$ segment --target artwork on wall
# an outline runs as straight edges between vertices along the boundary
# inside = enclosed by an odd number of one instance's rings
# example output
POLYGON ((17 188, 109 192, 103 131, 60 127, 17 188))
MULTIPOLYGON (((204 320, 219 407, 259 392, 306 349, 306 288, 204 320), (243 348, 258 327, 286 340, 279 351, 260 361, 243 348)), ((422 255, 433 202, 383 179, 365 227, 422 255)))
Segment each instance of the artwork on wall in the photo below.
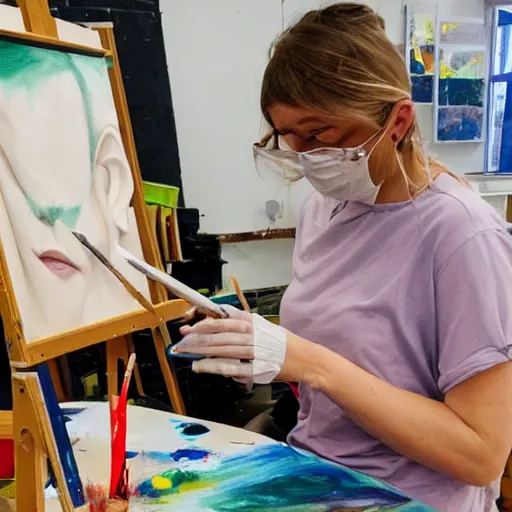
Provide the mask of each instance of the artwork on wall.
POLYGON ((454 19, 447 21, 440 20, 438 24, 436 52, 436 72, 434 126, 434 141, 439 142, 483 142, 485 133, 485 110, 487 81, 485 37, 485 26, 483 21, 475 20, 454 19))
POLYGON ((485 23, 474 20, 466 20, 460 19, 459 21, 443 22, 440 25, 440 44, 447 45, 459 45, 484 46, 486 42, 485 31, 485 23))
POLYGON ((82 232, 144 295, 149 296, 146 279, 123 260, 116 250, 118 243, 141 258, 142 252, 134 214, 130 206, 133 189, 132 175, 124 152, 105 59, 30 46, 26 43, 0 40, 0 211, 0 235, 22 322, 25 340, 29 342, 140 309, 139 305, 124 288, 72 235, 71 230, 82 232))
POLYGON ((415 12, 413 8, 407 8, 406 13, 406 23, 407 31, 406 42, 406 57, 411 79, 412 93, 413 101, 417 103, 425 103, 429 104, 433 102, 433 91, 435 64, 435 14, 431 12, 415 12))

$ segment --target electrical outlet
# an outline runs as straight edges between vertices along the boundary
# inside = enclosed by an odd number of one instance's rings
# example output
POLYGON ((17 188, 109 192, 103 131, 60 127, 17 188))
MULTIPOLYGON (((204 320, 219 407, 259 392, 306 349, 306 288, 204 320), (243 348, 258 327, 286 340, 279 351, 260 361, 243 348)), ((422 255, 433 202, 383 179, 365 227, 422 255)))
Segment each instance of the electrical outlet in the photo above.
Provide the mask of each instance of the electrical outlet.
POLYGON ((266 202, 265 213, 272 224, 275 223, 278 218, 282 217, 282 204, 275 200, 270 200, 266 202))

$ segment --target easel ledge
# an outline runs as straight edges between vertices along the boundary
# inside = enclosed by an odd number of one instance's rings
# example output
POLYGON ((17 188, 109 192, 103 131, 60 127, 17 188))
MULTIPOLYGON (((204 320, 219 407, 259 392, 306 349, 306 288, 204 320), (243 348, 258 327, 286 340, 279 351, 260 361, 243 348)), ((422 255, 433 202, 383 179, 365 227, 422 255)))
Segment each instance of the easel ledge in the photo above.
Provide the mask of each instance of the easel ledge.
POLYGON ((67 353, 85 348, 89 346, 149 328, 156 328, 160 323, 182 318, 190 306, 184 300, 171 300, 154 305, 157 316, 147 310, 142 310, 122 315, 80 328, 65 332, 30 343, 24 344, 18 343, 12 344, 11 353, 11 366, 15 368, 26 368, 54 359, 67 353), (25 353, 18 354, 18 349, 25 353))
POLYGON ((54 38, 41 35, 36 35, 29 32, 20 32, 5 30, 0 30, 0 40, 15 42, 23 41, 28 45, 61 51, 65 51, 69 53, 75 53, 77 54, 103 58, 108 57, 112 57, 112 52, 104 49, 91 47, 74 43, 64 42, 54 38))

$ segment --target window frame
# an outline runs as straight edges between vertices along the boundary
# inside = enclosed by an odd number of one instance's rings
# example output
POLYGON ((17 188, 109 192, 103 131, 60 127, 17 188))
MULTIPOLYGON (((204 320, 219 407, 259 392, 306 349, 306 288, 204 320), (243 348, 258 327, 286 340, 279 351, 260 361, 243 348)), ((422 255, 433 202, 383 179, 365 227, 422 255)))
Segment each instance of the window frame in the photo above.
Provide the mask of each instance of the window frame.
MULTIPOLYGON (((494 71, 496 63, 496 55, 499 20, 499 10, 504 8, 509 7, 512 13, 512 0, 486 0, 487 12, 489 22, 487 24, 490 43, 489 45, 488 86, 487 95, 488 99, 487 110, 487 137, 485 143, 485 157, 484 172, 490 174, 505 175, 512 174, 512 164, 509 165, 510 169, 504 170, 492 170, 492 164, 494 143, 494 126, 496 102, 493 93, 495 83, 504 82, 509 83, 508 88, 507 95, 511 103, 510 109, 512 109, 512 72, 499 75, 495 75, 494 71), (507 77, 507 80, 496 80, 497 77, 507 77)), ((500 148, 500 164, 501 162, 501 146, 500 148)), ((502 141, 504 139, 502 131, 502 141)))

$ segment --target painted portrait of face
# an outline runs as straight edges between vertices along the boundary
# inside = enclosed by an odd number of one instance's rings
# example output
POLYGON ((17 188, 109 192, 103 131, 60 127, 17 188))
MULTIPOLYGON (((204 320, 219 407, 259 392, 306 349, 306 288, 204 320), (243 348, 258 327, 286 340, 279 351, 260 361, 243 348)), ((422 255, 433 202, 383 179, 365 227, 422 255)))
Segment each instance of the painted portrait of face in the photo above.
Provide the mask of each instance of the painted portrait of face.
POLYGON ((71 231, 83 233, 140 292, 149 297, 146 278, 124 261, 115 248, 120 245, 138 257, 142 255, 134 213, 130 205, 133 192, 133 179, 123 147, 105 59, 51 50, 0 40, 0 196, 0 235, 22 322, 25 339, 29 342, 140 309, 139 305, 116 279, 75 238, 71 231))

